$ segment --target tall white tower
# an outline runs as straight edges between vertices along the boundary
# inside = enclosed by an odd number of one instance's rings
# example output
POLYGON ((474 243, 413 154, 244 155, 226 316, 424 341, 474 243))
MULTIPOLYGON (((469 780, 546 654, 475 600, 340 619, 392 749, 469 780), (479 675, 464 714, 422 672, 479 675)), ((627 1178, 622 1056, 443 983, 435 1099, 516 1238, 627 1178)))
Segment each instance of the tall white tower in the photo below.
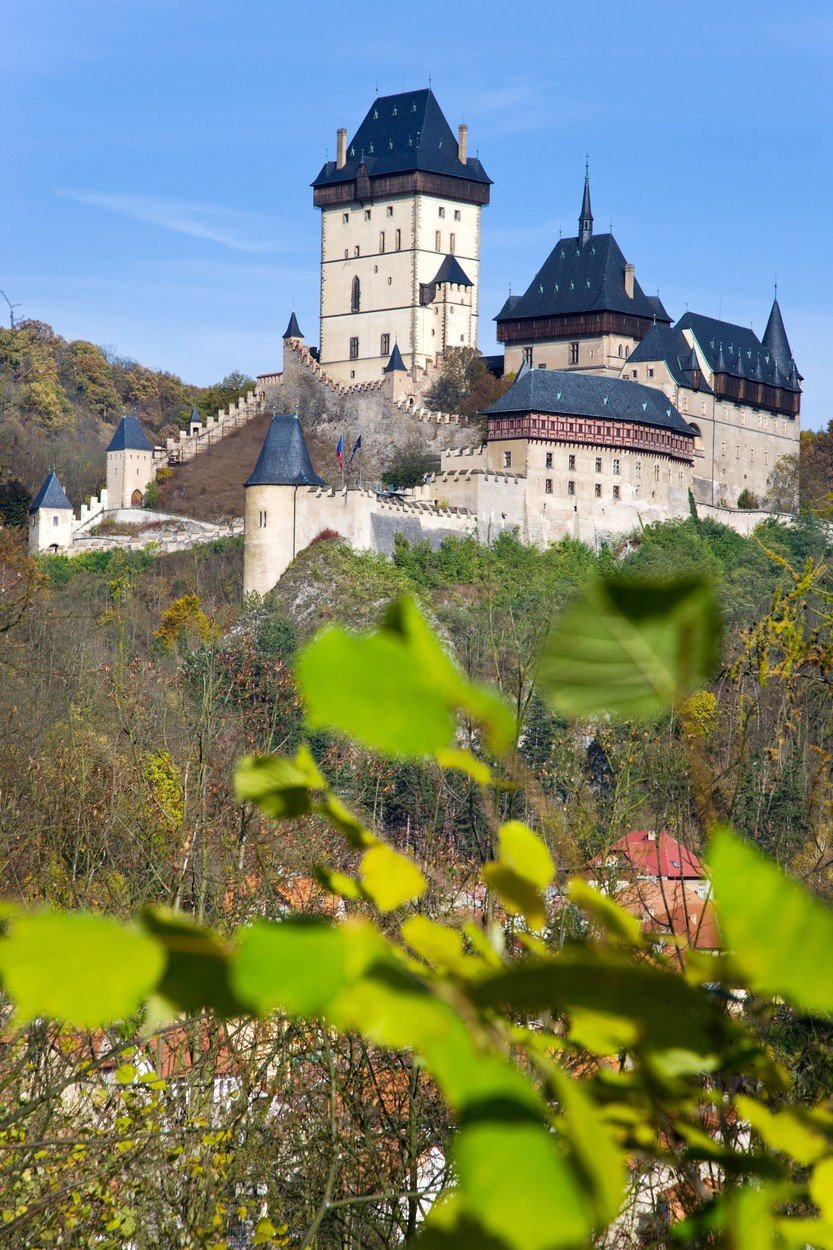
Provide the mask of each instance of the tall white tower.
POLYGON ((326 163, 313 184, 315 205, 322 209, 320 363, 331 376, 348 383, 380 379, 396 344, 409 371, 437 360, 448 348, 477 345, 481 210, 489 201, 491 182, 478 159, 467 155, 467 126, 461 125, 456 139, 430 89, 377 98, 350 143, 344 128, 337 131, 337 159, 326 163))

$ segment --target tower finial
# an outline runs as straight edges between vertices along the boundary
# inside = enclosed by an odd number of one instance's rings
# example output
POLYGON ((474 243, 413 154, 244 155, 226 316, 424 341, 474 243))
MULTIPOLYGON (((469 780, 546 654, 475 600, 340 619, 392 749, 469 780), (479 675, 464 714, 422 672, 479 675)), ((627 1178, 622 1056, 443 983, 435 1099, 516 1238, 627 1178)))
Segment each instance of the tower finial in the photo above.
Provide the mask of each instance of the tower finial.
POLYGON ((593 217, 591 209, 589 182, 589 156, 586 161, 584 185, 581 211, 579 221, 579 244, 584 245, 592 237, 593 229, 593 217))

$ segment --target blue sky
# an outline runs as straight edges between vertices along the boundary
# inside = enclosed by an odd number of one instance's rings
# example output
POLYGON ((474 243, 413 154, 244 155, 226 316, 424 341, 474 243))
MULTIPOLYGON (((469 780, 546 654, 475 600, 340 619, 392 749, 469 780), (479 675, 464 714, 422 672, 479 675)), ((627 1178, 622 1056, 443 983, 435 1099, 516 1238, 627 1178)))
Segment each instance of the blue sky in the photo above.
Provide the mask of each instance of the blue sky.
POLYGON ((493 317, 509 289, 523 290, 562 231, 575 233, 585 156, 589 152, 596 230, 612 229, 645 290, 659 293, 675 318, 688 308, 763 330, 776 279, 790 342, 805 380, 804 425, 819 427, 833 417, 833 250, 824 241, 833 193, 833 8, 815 0, 796 5, 705 0, 692 6, 645 0, 577 4, 436 2, 379 4, 361 0, 312 4, 203 0, 14 0, 4 10, 0 57, 5 123, 0 131, 0 285, 21 307, 17 314, 49 321, 63 336, 87 338, 197 383, 209 383, 235 368, 254 374, 280 367, 280 338, 293 305, 309 342, 317 342, 319 222, 308 185, 333 147, 338 124, 354 132, 375 95, 432 84, 453 129, 462 119, 494 185, 482 232, 481 349, 494 350, 493 317))

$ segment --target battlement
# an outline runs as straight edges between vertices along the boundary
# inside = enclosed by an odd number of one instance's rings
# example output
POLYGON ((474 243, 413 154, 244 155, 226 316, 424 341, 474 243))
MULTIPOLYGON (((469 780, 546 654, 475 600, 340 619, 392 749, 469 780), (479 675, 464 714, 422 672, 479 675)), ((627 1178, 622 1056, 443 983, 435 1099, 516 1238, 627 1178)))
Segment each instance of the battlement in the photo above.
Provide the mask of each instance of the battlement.
POLYGON ((94 520, 102 515, 108 508, 108 493, 106 488, 102 488, 98 496, 92 497, 88 503, 82 503, 77 518, 73 517, 72 526, 73 538, 83 530, 89 528, 94 520))
POLYGON ((255 390, 234 402, 225 410, 220 410, 201 427, 193 432, 181 430, 178 438, 168 438, 164 448, 154 448, 154 463, 172 465, 187 462, 261 414, 263 410, 263 401, 255 390))

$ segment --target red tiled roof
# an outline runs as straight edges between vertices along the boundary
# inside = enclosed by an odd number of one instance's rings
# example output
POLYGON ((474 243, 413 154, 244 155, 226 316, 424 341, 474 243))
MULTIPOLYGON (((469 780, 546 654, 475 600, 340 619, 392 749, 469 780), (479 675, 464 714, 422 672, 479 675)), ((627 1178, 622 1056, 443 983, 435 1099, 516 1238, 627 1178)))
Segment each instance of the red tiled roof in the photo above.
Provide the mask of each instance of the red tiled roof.
POLYGON ((608 852, 596 857, 592 865, 598 868, 628 867, 641 875, 671 879, 704 879, 707 875, 702 863, 696 855, 664 830, 657 834, 644 830, 630 832, 612 844, 608 852))

